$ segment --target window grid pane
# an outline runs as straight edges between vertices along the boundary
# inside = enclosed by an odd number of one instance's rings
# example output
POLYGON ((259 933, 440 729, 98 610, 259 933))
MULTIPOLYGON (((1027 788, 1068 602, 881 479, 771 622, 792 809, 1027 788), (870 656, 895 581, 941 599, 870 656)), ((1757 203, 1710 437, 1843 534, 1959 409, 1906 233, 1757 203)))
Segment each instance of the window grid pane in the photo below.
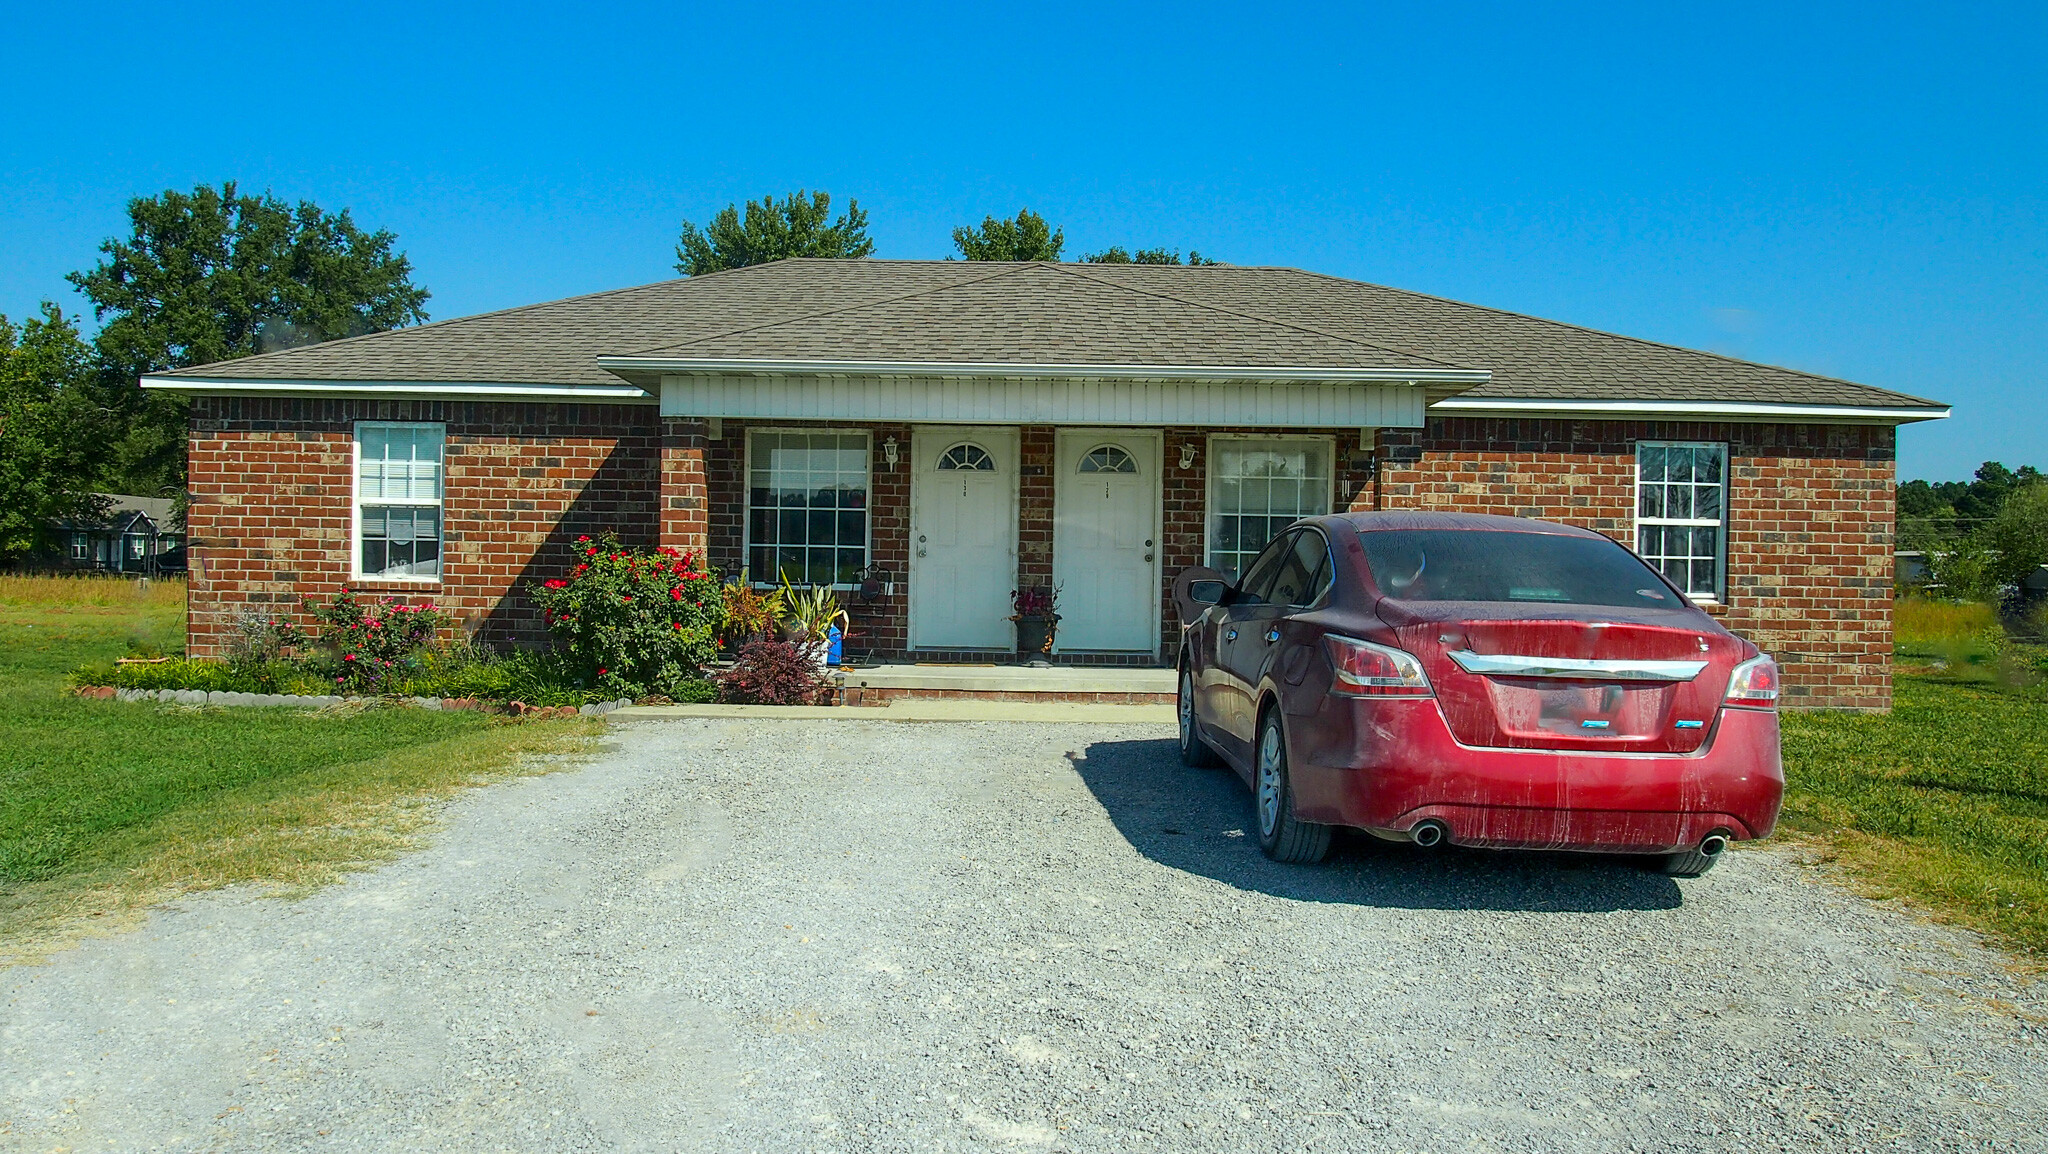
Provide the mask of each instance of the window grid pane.
POLYGON ((1212 442, 1212 491, 1209 533, 1209 564, 1232 578, 1275 537, 1298 518, 1327 513, 1331 485, 1330 442, 1319 440, 1274 439, 1270 440, 1219 439, 1212 442))
POLYGON ((1637 553, 1691 596, 1705 598, 1720 598, 1725 561, 1725 517, 1726 447, 1716 443, 1645 443, 1638 443, 1637 553))
POLYGON ((442 567, 442 503, 444 496, 445 425, 437 423, 362 422, 357 425, 358 569, 364 577, 440 580, 442 567))
POLYGON ((758 583, 852 585, 867 562, 869 441, 866 434, 754 432, 749 477, 748 553, 749 579, 758 583))

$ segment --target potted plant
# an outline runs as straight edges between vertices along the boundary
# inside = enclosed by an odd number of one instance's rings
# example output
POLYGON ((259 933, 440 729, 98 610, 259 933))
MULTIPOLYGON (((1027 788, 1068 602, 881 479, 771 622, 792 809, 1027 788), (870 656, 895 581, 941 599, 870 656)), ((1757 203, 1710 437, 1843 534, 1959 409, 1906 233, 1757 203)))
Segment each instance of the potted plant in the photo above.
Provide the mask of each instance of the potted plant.
POLYGON ((1056 608, 1061 587, 1054 585, 1032 589, 1012 590, 1013 613, 1010 619, 1017 624, 1017 652, 1026 656, 1026 664, 1050 665, 1049 657, 1060 618, 1056 608))
POLYGON ((827 663, 834 631, 843 632, 844 613, 833 590, 828 586, 820 585, 798 590, 785 585, 782 594, 787 613, 784 629, 788 639, 812 655, 817 664, 822 667, 827 663))

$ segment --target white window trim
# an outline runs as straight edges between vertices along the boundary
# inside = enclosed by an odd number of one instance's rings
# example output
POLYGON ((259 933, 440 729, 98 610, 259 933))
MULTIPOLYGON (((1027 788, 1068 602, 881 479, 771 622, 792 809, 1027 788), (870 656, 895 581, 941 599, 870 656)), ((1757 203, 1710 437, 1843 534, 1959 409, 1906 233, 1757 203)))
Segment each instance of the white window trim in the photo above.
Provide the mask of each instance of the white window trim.
MULTIPOLYGON (((752 541, 752 513, 751 496, 756 434, 860 435, 866 439, 864 483, 867 499, 863 548, 864 567, 874 565, 873 539, 875 514, 874 459, 876 440, 873 429, 854 427, 782 426, 757 426, 746 429, 742 479, 741 509, 743 520, 741 567, 749 571, 749 585, 757 589, 779 588, 780 578, 763 581, 759 575, 751 573, 752 541)), ((859 586, 851 583, 839 583, 828 587, 836 592, 856 590, 859 586)), ((914 468, 914 462, 904 461, 898 467, 914 468)))
POLYGON ((1639 552, 1641 544, 1640 528, 1647 525, 1690 527, 1715 527, 1719 529, 1717 554, 1715 560, 1715 592, 1711 594, 1686 593, 1690 600, 1700 605, 1723 605, 1726 600, 1730 505, 1729 479, 1732 469, 1731 451, 1728 442, 1664 440, 1639 440, 1634 442, 1632 455, 1634 478, 1631 509, 1632 525, 1630 547, 1632 552, 1639 552), (1695 518, 1642 517, 1641 512, 1642 471, 1640 449, 1647 447, 1718 447, 1721 451, 1720 503, 1721 513, 1719 519, 1695 518))
POLYGON ((447 563, 447 529, 446 502, 448 463, 447 429, 446 422, 371 420, 355 421, 351 434, 351 522, 349 542, 351 582, 399 585, 412 584, 441 584, 445 576, 447 563), (438 430, 442 444, 439 490, 442 496, 435 498, 379 499, 379 506, 431 507, 440 510, 440 554, 436 577, 414 575, 396 576, 364 573, 362 569, 363 544, 362 525, 363 500, 361 491, 363 431, 367 429, 401 429, 438 430))
POLYGON ((1202 552, 1202 565, 1214 568, 1213 532, 1215 526, 1210 519, 1215 512, 1218 477, 1216 448, 1217 442, 1288 441, 1311 441, 1326 444, 1329 476, 1325 504, 1326 511, 1337 511, 1336 497, 1338 490, 1338 437, 1331 435, 1306 434, 1218 433, 1208 435, 1203 450, 1204 490, 1202 552))

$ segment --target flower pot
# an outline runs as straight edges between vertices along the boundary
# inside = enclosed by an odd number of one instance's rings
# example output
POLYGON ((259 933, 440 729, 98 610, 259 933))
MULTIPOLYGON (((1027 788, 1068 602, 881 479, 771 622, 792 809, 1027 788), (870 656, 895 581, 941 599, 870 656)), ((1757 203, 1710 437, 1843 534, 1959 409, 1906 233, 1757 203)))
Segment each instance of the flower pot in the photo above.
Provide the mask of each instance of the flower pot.
POLYGON ((1049 655, 1056 631, 1057 617, 1021 616, 1015 619, 1017 635, 1017 651, 1021 654, 1041 658, 1049 655))

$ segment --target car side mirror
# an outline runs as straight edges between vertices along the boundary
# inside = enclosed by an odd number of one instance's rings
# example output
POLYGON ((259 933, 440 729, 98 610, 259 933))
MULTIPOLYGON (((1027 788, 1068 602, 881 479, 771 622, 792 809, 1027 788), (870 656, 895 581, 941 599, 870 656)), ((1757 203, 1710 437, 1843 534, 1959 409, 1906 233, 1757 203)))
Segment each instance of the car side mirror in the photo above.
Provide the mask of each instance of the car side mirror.
POLYGON ((1209 606, 1220 603, 1228 593, 1228 583, 1220 572, 1211 568, 1198 566, 1185 569, 1174 580, 1172 598, 1183 627, 1191 625, 1209 606))

